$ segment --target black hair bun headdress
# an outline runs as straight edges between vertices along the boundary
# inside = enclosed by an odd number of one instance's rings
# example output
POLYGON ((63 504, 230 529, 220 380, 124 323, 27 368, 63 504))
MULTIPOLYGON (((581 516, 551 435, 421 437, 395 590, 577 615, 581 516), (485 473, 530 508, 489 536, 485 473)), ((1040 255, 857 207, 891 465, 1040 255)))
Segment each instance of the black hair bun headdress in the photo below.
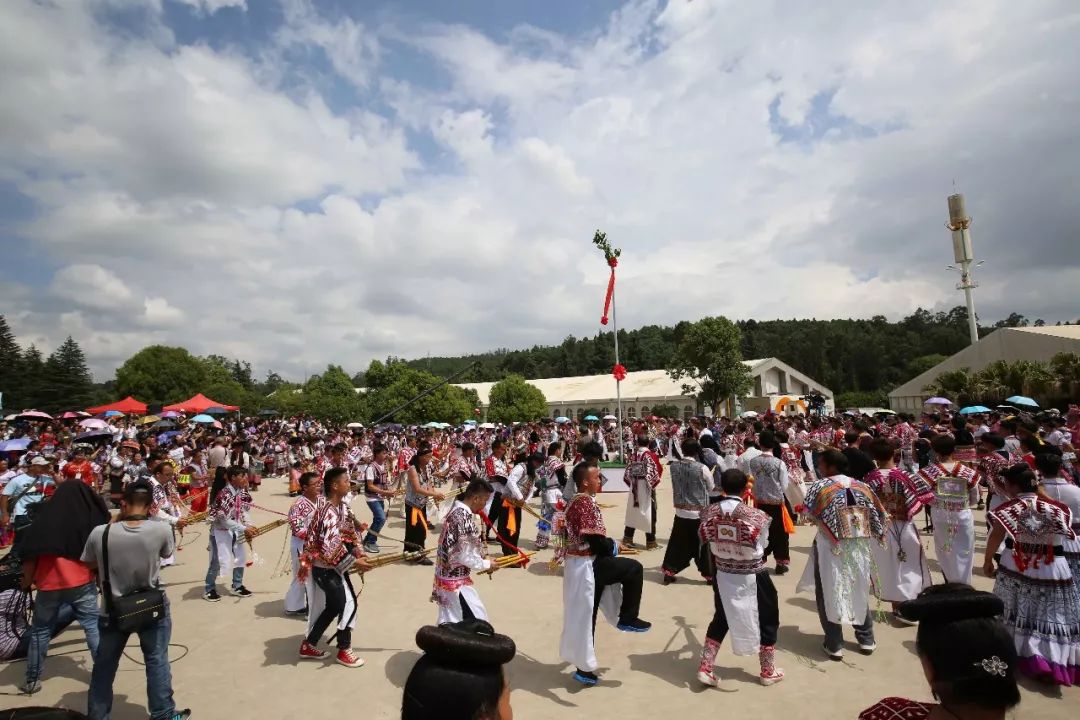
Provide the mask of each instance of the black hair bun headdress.
POLYGON ((487 666, 498 666, 508 663, 516 655, 516 645, 510 637, 496 633, 488 622, 474 619, 455 623, 449 623, 438 626, 423 626, 416 633, 416 644, 434 661, 442 665, 487 666))
POLYGON ((969 619, 996 617, 1003 613, 1004 605, 1001 599, 993 593, 976 590, 970 586, 954 583, 929 587, 923 591, 918 598, 901 603, 898 609, 901 615, 905 618, 923 623, 946 623, 969 619))

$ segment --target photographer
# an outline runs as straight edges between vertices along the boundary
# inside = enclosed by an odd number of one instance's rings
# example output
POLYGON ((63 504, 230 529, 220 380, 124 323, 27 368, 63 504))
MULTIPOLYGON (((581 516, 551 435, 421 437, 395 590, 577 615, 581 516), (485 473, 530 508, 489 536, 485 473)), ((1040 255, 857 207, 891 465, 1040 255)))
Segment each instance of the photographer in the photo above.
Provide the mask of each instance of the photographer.
MULTIPOLYGON (((120 516, 114 523, 97 527, 91 533, 82 554, 82 561, 98 571, 99 579, 108 597, 104 597, 99 622, 99 646, 92 672, 89 691, 88 714, 92 720, 109 720, 113 698, 113 685, 119 662, 132 631, 121 630, 116 619, 109 614, 111 605, 134 593, 150 589, 160 589, 159 574, 160 560, 174 554, 174 543, 171 528, 165 523, 147 521, 153 499, 151 484, 141 480, 129 484, 124 490, 120 516), (108 564, 103 557, 103 539, 108 529, 108 564)), ((190 710, 177 711, 174 703, 168 654, 171 631, 171 621, 168 602, 164 599, 163 614, 137 630, 146 668, 149 713, 151 720, 184 720, 190 716, 190 710)))

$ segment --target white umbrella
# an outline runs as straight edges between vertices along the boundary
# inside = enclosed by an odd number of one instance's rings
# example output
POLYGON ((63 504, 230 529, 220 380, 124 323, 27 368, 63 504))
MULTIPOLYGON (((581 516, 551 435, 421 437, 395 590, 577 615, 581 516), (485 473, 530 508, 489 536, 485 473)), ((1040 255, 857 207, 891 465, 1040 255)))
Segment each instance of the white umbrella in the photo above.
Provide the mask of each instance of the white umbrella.
POLYGON ((91 418, 82 420, 78 423, 80 427, 87 429, 102 429, 108 427, 108 423, 101 419, 91 418))
POLYGON ((479 424, 479 428, 484 429, 494 429, 496 426, 492 423, 484 423, 480 425, 479 424))
POLYGON ((602 418, 605 420, 617 420, 617 417, 614 415, 612 415, 608 414, 610 415, 606 415, 602 418))
POLYGON ((758 417, 758 413, 755 411, 747 411, 743 413, 742 412, 741 417, 746 418, 754 418, 758 417))
POLYGON ((353 429, 358 428, 362 428, 364 427, 363 423, 357 422, 347 423, 346 428, 353 429))

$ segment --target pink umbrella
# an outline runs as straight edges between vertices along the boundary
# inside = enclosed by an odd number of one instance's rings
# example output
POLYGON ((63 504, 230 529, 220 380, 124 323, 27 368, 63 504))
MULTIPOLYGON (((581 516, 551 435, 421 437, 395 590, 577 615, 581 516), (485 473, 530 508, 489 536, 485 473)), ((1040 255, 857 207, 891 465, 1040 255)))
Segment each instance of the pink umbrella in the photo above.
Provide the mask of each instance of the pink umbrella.
POLYGON ((173 418, 181 416, 181 412, 169 410, 171 411, 165 411, 161 413, 160 417, 165 418, 173 418))
POLYGON ((19 414, 16 419, 29 420, 53 420, 52 416, 41 411, 35 410, 28 410, 19 414))
POLYGON ((79 422, 80 427, 87 429, 102 429, 108 427, 108 423, 103 420, 95 418, 88 419, 85 419, 79 422))
POLYGON ((76 412, 71 411, 67 411, 60 416, 61 419, 73 419, 78 418, 83 416, 76 412))
POLYGON ((925 401, 925 404, 936 405, 951 405, 952 402, 946 398, 942 397, 932 397, 925 401))

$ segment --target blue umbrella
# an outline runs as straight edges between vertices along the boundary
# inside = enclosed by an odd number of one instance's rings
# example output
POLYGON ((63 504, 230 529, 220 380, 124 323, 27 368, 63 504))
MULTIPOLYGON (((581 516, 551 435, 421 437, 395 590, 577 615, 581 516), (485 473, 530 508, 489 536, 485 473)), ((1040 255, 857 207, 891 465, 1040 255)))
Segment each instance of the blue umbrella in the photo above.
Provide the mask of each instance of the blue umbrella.
POLYGON ((112 417, 123 416, 124 414, 117 410, 108 410, 103 413, 104 417, 112 417))
POLYGON ((25 451, 32 440, 29 438, 18 438, 0 442, 0 452, 14 452, 25 451))
POLYGON ((160 443, 164 443, 168 442, 173 438, 182 434, 182 431, 166 431, 157 436, 157 441, 160 443))
POLYGON ((1006 402, 1029 407, 1039 407, 1039 404, 1032 398, 1017 395, 1007 398, 1006 402))
POLYGON ((959 411, 959 413, 964 415, 968 414, 983 413, 987 413, 991 412, 989 408, 979 405, 974 406, 969 406, 964 408, 959 411))
POLYGON ((205 414, 214 415, 225 415, 228 411, 221 407, 214 406, 207 408, 204 412, 205 414))
POLYGON ((555 418, 555 422, 560 424, 564 424, 570 422, 569 418, 564 416, 560 416, 560 417, 555 418))
POLYGON ((599 419, 597 416, 593 415, 589 415, 584 418, 585 421, 598 421, 599 419))
POLYGON ((217 421, 211 416, 206 414, 200 414, 191 418, 189 422, 200 423, 204 423, 211 424, 217 421))

